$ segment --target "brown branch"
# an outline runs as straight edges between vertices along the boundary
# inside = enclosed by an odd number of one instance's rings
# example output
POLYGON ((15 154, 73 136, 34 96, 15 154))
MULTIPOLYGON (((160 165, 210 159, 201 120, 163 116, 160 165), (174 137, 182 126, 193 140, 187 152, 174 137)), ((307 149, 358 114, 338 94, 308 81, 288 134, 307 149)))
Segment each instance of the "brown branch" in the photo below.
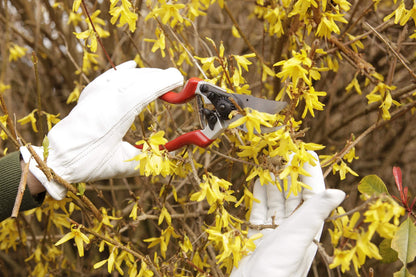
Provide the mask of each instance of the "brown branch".
POLYGON ((73 224, 77 225, 80 229, 100 239, 109 243, 122 250, 131 254, 138 259, 145 262, 149 267, 155 274, 157 276, 161 276, 160 272, 156 269, 150 258, 146 256, 142 253, 137 250, 134 250, 127 247, 118 241, 100 234, 82 225, 71 219, 68 220, 73 224))
POLYGON ((227 14, 231 20, 242 38, 250 50, 251 51, 254 53, 259 60, 261 64, 265 64, 263 56, 256 50, 249 40, 245 35, 241 28, 229 9, 226 3, 224 3, 224 9, 227 14))
POLYGON ((414 79, 416 79, 416 75, 413 71, 408 65, 406 60, 401 54, 401 53, 396 50, 387 39, 371 26, 369 23, 365 22, 365 26, 367 27, 377 35, 377 37, 385 43, 397 59, 399 59, 399 60, 409 73, 412 77, 414 79))
POLYGON ((331 36, 328 40, 333 44, 343 53, 353 61, 353 65, 354 65, 359 69, 361 73, 365 73, 370 74, 374 72, 375 70, 373 66, 369 63, 363 59, 356 53, 345 45, 335 37, 331 36))
MULTIPOLYGON (((17 140, 13 135, 11 131, 12 130, 9 130, 1 121, 0 123, 0 127, 12 141, 18 150, 20 146, 21 146, 17 140)), ((1 94, 0 93, 0 98, 2 98, 1 94)), ((1 99, 0 101, 2 101, 1 99)), ((8 117, 9 119, 9 116, 8 117)))
MULTIPOLYGON (((10 128, 10 131, 8 135, 11 139, 15 141, 17 137, 15 131, 13 123, 10 117, 10 115, 7 106, 6 106, 4 98, 2 94, 0 94, 0 107, 2 111, 7 117, 6 121, 10 128)), ((2 127, 3 131, 4 130, 6 129, 2 127)), ((19 147, 19 144, 17 144, 17 147, 19 147)), ((5 130, 6 134, 8 133, 5 130)))
POLYGON ((27 183, 27 178, 29 171, 29 169, 30 159, 29 162, 25 164, 24 168, 22 172, 21 179, 19 185, 17 194, 11 217, 14 218, 16 218, 19 212, 21 204, 23 198, 27 183))
POLYGON ((37 112, 39 119, 39 137, 41 141, 43 139, 44 131, 43 116, 44 118, 42 111, 40 83, 39 80, 38 61, 37 57, 36 52, 32 52, 32 62, 34 67, 35 81, 35 86, 37 98, 37 107, 38 111, 37 112))
POLYGON ((37 154, 31 146, 32 145, 28 144, 26 145, 29 151, 30 152, 37 163, 39 167, 45 175, 49 181, 53 180, 62 185, 68 190, 72 192, 73 193, 72 197, 80 203, 84 203, 90 210, 99 221, 103 220, 102 219, 102 214, 89 199, 84 195, 80 195, 81 201, 78 201, 77 192, 76 188, 73 186, 68 182, 58 175, 50 168, 46 165, 46 164, 37 154))
POLYGON ((96 30, 89 13, 85 4, 85 1, 83 0, 81 2, 83 11, 84 11, 88 18, 93 30, 98 42, 99 42, 100 46, 102 49, 107 59, 114 70, 116 70, 115 64, 114 64, 109 55, 104 47, 104 46, 98 33, 96 30))
POLYGON ((392 122, 399 117, 410 110, 414 107, 416 107, 416 102, 413 102, 406 105, 402 108, 398 110, 393 113, 390 120, 382 121, 384 122, 380 123, 378 121, 373 124, 368 128, 361 134, 351 143, 346 147, 344 148, 342 152, 337 155, 337 157, 331 165, 325 172, 324 174, 324 178, 328 177, 327 176, 331 171, 335 163, 337 162, 356 145, 363 139, 372 132, 376 129, 388 124, 392 122))

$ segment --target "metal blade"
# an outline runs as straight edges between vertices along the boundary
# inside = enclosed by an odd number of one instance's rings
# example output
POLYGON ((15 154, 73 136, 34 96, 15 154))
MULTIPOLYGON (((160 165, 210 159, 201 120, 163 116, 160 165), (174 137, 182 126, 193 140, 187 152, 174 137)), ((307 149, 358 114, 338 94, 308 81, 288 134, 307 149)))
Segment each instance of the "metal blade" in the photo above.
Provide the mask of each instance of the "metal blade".
POLYGON ((276 101, 265 99, 260 98, 249 95, 245 95, 230 93, 237 101, 238 105, 242 108, 249 107, 258 111, 267 113, 272 114, 276 114, 278 113, 286 107, 287 103, 283 101, 276 101))

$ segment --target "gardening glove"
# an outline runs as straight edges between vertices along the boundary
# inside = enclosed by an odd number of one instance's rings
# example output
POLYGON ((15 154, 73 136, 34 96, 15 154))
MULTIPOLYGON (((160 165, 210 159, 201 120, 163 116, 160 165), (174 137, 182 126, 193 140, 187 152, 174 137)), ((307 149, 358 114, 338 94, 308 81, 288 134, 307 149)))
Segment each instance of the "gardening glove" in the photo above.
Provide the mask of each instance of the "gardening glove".
MULTIPOLYGON (((52 128, 48 134, 49 144, 49 154, 47 158, 47 165, 57 174, 67 181, 72 183, 92 181, 103 179, 121 177, 129 177, 137 174, 135 168, 139 162, 133 161, 128 161, 140 153, 139 149, 122 140, 135 118, 148 104, 167 92, 183 84, 183 77, 177 69, 171 68, 165 70, 152 68, 136 68, 135 61, 128 61, 116 67, 117 70, 111 69, 99 76, 86 87, 81 94, 77 104, 69 114, 52 128)), ((30 172, 43 184, 50 195, 57 200, 63 199, 66 194, 66 189, 54 181, 49 181, 33 159, 30 164, 30 172)), ((26 147, 21 147, 21 154, 26 163, 31 159, 31 155, 26 147)), ((43 157, 43 147, 34 147, 39 156, 43 157)))
MULTIPOLYGON (((243 277, 255 276, 268 277, 274 276, 285 277, 294 277, 307 276, 309 270, 317 249, 314 240, 319 241, 324 222, 332 210, 344 200, 345 194, 342 190, 328 189, 326 191, 322 173, 316 153, 310 152, 316 159, 316 165, 305 164, 304 168, 311 176, 302 176, 300 181, 313 189, 304 189, 298 196, 291 195, 287 197, 287 192, 281 192, 274 184, 261 185, 258 179, 255 183, 253 194, 256 199, 260 200, 259 204, 254 201, 249 223, 256 225, 275 224, 279 226, 275 229, 269 228, 261 230, 263 236, 255 241, 257 247, 252 253, 242 259, 238 268, 234 268, 231 277, 243 277)), ((252 235, 260 231, 250 230, 248 235, 252 235)))

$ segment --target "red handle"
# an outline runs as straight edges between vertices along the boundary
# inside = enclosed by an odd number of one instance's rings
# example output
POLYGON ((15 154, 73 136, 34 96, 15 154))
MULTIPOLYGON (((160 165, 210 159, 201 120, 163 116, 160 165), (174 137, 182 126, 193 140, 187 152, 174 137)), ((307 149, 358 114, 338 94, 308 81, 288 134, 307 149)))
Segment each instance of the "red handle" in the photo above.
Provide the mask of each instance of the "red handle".
MULTIPOLYGON (((184 134, 176 138, 171 141, 167 142, 164 146, 160 146, 160 149, 167 149, 169 152, 172 151, 179 149, 184 146, 193 144, 203 148, 205 148, 215 141, 210 139, 205 135, 203 134, 201 130, 196 130, 184 134)), ((143 148, 143 145, 137 145, 134 147, 141 149, 143 148)))
POLYGON ((192 99, 195 95, 195 91, 199 82, 203 80, 195 77, 188 80, 183 89, 183 90, 177 93, 172 91, 168 92, 161 96, 159 97, 163 100, 170 103, 175 104, 179 104, 184 103, 192 99))

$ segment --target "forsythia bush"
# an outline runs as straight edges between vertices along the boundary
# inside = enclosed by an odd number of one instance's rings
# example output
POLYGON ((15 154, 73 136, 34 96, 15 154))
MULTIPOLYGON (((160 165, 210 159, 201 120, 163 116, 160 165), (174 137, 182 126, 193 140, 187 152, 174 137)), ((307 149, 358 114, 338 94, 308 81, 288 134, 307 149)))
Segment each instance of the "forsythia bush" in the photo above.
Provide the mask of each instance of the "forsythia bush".
POLYGON ((17 129, 25 140, 39 145, 50 128, 73 107, 85 85, 104 70, 132 58, 141 67, 177 67, 186 78, 200 77, 232 92, 288 102, 287 108, 279 114, 270 115, 247 109, 210 148, 187 147, 175 153, 159 150, 159 146, 180 134, 199 128, 196 109, 192 102, 184 105, 170 105, 160 101, 152 102, 137 119, 125 139, 132 143, 144 144, 142 154, 131 158, 140 161, 137 178, 75 184, 78 194, 68 193, 67 199, 56 201, 47 197, 42 206, 0 223, 0 271, 3 276, 165 276, 227 276, 246 254, 255 249, 255 237, 247 238, 248 220, 253 201, 252 186, 257 177, 264 184, 270 183, 294 196, 309 188, 298 177, 309 174, 302 168, 305 163, 316 163, 309 150, 318 151, 328 187, 344 189, 349 197, 328 219, 311 276, 415 276, 416 238, 414 202, 411 193, 414 177, 416 78, 415 71, 416 1, 369 0, 365 1, 327 0, 179 0, 41 1, 5 0, 0 2, 0 52, 1 152, 5 155, 14 150, 12 141, 17 129), (277 131, 266 134, 261 133, 261 126, 282 126, 277 131), (99 214, 80 200, 80 195, 89 198, 99 214), (234 128, 246 123, 247 133, 234 128), (403 183, 401 170, 394 164, 399 164, 405 174, 403 183), (271 175, 284 180, 281 185, 271 175), (287 187, 288 176, 293 184, 287 187), (377 175, 388 180, 387 185, 377 175))

